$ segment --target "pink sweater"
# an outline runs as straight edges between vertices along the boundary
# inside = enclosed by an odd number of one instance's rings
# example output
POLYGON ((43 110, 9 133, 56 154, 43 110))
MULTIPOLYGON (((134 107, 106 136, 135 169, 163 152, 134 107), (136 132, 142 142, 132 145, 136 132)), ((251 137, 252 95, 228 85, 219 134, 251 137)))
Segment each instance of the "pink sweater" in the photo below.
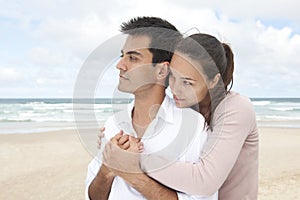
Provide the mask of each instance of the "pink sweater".
POLYGON ((147 174, 162 183, 170 187, 183 192, 196 195, 210 195, 219 190, 219 200, 253 200, 257 199, 258 187, 258 134, 256 123, 255 114, 252 104, 249 99, 234 92, 229 92, 216 109, 212 122, 213 131, 209 131, 208 136, 208 140, 201 155, 199 163, 188 163, 178 161, 171 165, 161 170, 147 174))

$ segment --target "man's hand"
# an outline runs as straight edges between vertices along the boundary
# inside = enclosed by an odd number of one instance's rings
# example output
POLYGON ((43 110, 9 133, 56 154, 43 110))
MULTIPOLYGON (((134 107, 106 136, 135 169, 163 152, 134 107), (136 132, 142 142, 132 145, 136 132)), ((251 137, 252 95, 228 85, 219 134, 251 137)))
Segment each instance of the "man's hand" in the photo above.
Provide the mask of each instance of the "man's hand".
POLYGON ((126 150, 133 153, 141 153, 144 149, 143 143, 142 143, 140 138, 136 138, 130 135, 124 135, 123 131, 121 130, 119 134, 121 134, 121 137, 119 137, 118 133, 116 136, 117 144, 121 149, 126 150))

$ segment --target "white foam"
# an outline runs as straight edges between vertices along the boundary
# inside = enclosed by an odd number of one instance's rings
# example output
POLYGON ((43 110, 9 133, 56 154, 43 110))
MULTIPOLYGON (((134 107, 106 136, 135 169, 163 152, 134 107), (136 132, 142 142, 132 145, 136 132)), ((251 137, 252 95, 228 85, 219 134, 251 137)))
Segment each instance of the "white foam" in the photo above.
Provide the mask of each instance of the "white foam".
POLYGON ((269 101, 252 101, 252 104, 255 106, 263 106, 271 104, 271 102, 269 101))

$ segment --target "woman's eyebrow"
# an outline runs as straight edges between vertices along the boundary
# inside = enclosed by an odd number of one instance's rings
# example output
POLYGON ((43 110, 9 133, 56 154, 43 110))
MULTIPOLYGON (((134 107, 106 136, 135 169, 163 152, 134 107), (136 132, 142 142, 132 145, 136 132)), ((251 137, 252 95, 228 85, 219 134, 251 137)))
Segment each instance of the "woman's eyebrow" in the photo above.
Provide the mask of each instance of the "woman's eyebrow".
MULTIPOLYGON (((197 81, 195 79, 188 77, 180 77, 180 79, 188 80, 193 81, 197 81)), ((174 73, 172 69, 171 68, 170 71, 173 75, 174 73)))
POLYGON ((197 81, 189 77, 182 77, 180 78, 186 80, 197 81))

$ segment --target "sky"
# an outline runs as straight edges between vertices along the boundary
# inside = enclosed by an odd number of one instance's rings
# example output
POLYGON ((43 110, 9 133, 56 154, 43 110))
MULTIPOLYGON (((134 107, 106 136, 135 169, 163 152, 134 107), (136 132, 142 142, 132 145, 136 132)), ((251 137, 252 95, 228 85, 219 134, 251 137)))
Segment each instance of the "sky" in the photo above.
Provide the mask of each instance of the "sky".
MULTIPOLYGON (((121 23, 137 16, 154 16, 163 18, 171 22, 183 33, 190 34, 198 32, 213 34, 221 41, 229 43, 235 54, 234 90, 249 97, 300 97, 300 17, 299 12, 300 2, 295 0, 267 0, 263 1, 255 0, 249 1, 221 0, 204 1, 194 0, 153 0, 149 1, 119 0, 104 1, 100 0, 83 1, 75 0, 25 0, 21 1, 15 0, 8 1, 0 0, 0 98, 72 98, 77 77, 84 64, 91 54, 99 47, 104 48, 103 43, 111 42, 113 37, 118 36, 121 23)), ((118 78, 118 72, 112 65, 99 79, 95 93, 95 97, 110 97, 115 89, 118 78)))

